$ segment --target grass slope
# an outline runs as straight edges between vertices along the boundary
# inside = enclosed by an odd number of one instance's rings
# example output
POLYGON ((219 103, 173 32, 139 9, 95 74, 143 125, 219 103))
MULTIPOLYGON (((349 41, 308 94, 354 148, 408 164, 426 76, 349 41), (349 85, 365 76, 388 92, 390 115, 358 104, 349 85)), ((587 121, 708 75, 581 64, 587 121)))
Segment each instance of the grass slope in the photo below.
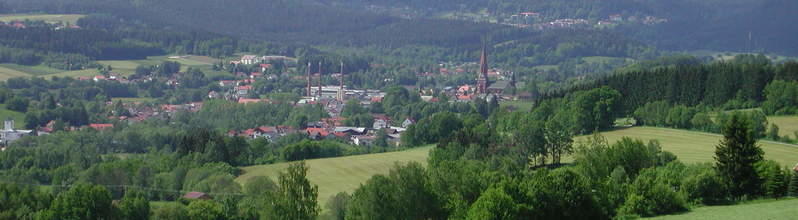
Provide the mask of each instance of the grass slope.
MULTIPOLYGON (((717 145, 723 136, 716 134, 664 128, 648 127, 631 127, 602 133, 611 144, 626 136, 646 141, 651 140, 659 140, 663 146, 663 150, 669 151, 677 155, 680 161, 688 163, 712 162, 716 145, 717 145)), ((794 145, 768 141, 761 141, 757 143, 764 149, 766 159, 770 159, 776 161, 785 166, 791 166, 798 162, 798 145, 794 145)), ((583 140, 585 136, 577 138, 577 140, 583 140)))
POLYGON ((798 116, 772 116, 767 118, 769 122, 775 124, 779 127, 779 136, 783 137, 788 136, 794 139, 798 138, 795 136, 798 131, 798 116))
MULTIPOLYGON (((207 74, 206 76, 225 75, 230 73, 217 71, 213 71, 211 67, 213 63, 219 63, 218 59, 205 56, 181 56, 177 58, 170 58, 166 56, 153 56, 143 60, 107 60, 97 61, 98 64, 105 66, 110 66, 114 69, 112 72, 121 74, 127 76, 134 74, 137 67, 142 65, 149 66, 159 65, 162 61, 175 61, 182 65, 181 70, 185 71, 190 67, 198 68, 207 74)), ((82 70, 66 71, 43 66, 28 66, 12 64, 0 64, 0 81, 4 81, 10 78, 19 77, 39 76, 48 79, 54 77, 67 77, 94 76, 99 74, 96 69, 86 69, 82 70)))
POLYGON ((697 208, 687 213, 676 215, 672 215, 660 216, 646 219, 663 220, 688 220, 692 219, 709 220, 738 220, 761 219, 796 219, 798 215, 798 199, 790 199, 788 200, 777 200, 759 201, 754 203, 726 206, 710 206, 697 208))
MULTIPOLYGON (((334 158, 317 159, 306 161, 310 168, 308 177, 312 183, 319 186, 319 200, 322 205, 333 195, 341 191, 352 192, 363 183, 376 174, 387 174, 390 168, 397 162, 417 161, 425 165, 429 150, 434 146, 426 146, 405 151, 334 158)), ((716 134, 673 129, 649 127, 634 127, 601 133, 612 143, 625 136, 640 139, 646 141, 655 139, 660 141, 664 149, 677 155, 680 160, 687 163, 713 162, 714 149, 722 137, 716 134)), ((759 143, 765 152, 765 158, 774 160, 786 166, 791 166, 798 162, 798 145, 793 145, 773 142, 761 141, 759 143)), ((283 171, 289 165, 285 163, 243 167, 244 173, 235 180, 243 185, 250 178, 257 176, 267 176, 276 181, 279 172, 283 171)), ((577 141, 584 140, 586 136, 576 137, 577 141)))
MULTIPOLYGON (((15 122, 15 127, 16 129, 20 129, 24 128, 24 126, 25 120, 24 122, 25 114, 23 113, 17 112, 6 109, 5 104, 0 104, 0 121, 5 121, 5 120, 10 118, 14 120, 15 122)), ((3 128, 1 127, 0 127, 1 130, 3 128)))
MULTIPOLYGON (((329 198, 339 192, 352 192, 374 175, 381 174, 387 174, 396 162, 405 163, 413 161, 426 164, 428 153, 432 146, 425 146, 404 151, 374 154, 361 155, 333 158, 316 159, 305 161, 309 167, 308 178, 312 183, 319 186, 319 203, 323 206, 329 198)), ((257 176, 267 176, 276 182, 279 173, 288 167, 288 163, 281 163, 277 164, 253 166, 243 168, 244 174, 238 177, 236 181, 244 185, 248 179, 257 176)))
POLYGON ((28 77, 33 76, 28 73, 13 69, 2 66, 0 66, 0 81, 4 81, 10 79, 10 78, 21 77, 28 77))

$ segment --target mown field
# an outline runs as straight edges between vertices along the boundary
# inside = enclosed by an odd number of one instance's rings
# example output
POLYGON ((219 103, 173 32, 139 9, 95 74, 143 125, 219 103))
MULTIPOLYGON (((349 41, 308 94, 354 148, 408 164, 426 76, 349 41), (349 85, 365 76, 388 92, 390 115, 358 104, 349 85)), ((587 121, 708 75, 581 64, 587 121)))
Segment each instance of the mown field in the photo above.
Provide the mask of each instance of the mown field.
MULTIPOLYGON (((109 60, 95 61, 100 65, 112 67, 112 72, 127 76, 134 74, 137 67, 142 65, 147 66, 152 66, 157 65, 164 61, 175 61, 181 63, 181 70, 185 71, 190 67, 198 68, 210 76, 222 74, 211 69, 211 65, 219 61, 214 58, 203 56, 182 56, 178 58, 170 58, 167 56, 153 56, 143 60, 109 60)), ((90 69, 67 71, 48 67, 43 65, 33 66, 28 66, 12 64, 0 64, 0 82, 15 77, 29 77, 33 76, 46 78, 59 77, 70 77, 93 76, 98 75, 97 69, 90 69)))
POLYGON ((529 111, 533 108, 534 104, 532 101, 524 100, 513 100, 511 101, 503 101, 499 103, 501 107, 502 106, 512 107, 516 109, 515 111, 520 111, 524 112, 529 111))
POLYGON ((743 220, 760 219, 779 220, 798 219, 798 199, 789 199, 787 200, 774 200, 756 201, 751 203, 727 206, 716 206, 700 207, 683 214, 660 216, 646 219, 659 220, 721 220, 743 220))
MULTIPOLYGON (((421 147, 406 151, 311 160, 306 161, 310 168, 308 176, 311 182, 319 186, 319 198, 320 204, 325 204, 329 197, 341 191, 351 192, 375 174, 387 174, 390 168, 397 162, 417 161, 424 164, 432 146, 421 147)), ((602 133, 612 143, 626 136, 646 141, 655 139, 661 142, 664 150, 669 151, 677 155, 679 160, 688 163, 712 162, 715 148, 721 138, 721 135, 673 129, 648 127, 633 127, 602 133)), ((763 141, 759 142, 765 152, 766 159, 774 160, 786 166, 791 166, 798 162, 798 145, 794 145, 763 141)), ((243 185, 250 178, 257 176, 267 176, 276 181, 279 172, 284 170, 288 165, 284 163, 278 164, 243 167, 244 173, 235 180, 243 185)), ((584 140, 586 136, 576 137, 577 141, 584 140)))
MULTIPOLYGON (((646 141, 651 140, 659 140, 663 146, 663 150, 669 151, 678 156, 679 160, 688 163, 712 162, 715 148, 721 139, 721 135, 717 134, 689 131, 665 128, 645 127, 632 127, 601 133, 607 138, 610 144, 626 136, 646 141)), ((768 141, 761 141, 757 143, 764 149, 766 159, 770 159, 778 162, 785 166, 791 166, 798 162, 798 145, 794 145, 768 141)), ((586 139, 583 137, 577 137, 577 141, 586 139)))
POLYGON ((779 136, 784 137, 788 136, 793 139, 798 138, 797 134, 798 130, 798 116, 773 116, 768 118, 768 122, 776 124, 779 128, 779 136))
POLYGON ((49 23, 59 23, 59 22, 63 23, 76 24, 79 19, 86 16, 85 15, 75 14, 0 14, 0 21, 4 22, 29 20, 34 21, 43 21, 49 23))
MULTIPOLYGON (((352 192, 374 175, 381 174, 387 174, 392 167, 397 163, 405 163, 414 161, 425 164, 428 153, 432 146, 425 146, 404 151, 384 153, 320 159, 308 160, 306 162, 309 168, 308 177, 311 182, 319 186, 319 204, 324 205, 329 198, 339 192, 352 192)), ((288 167, 288 163, 243 167, 244 174, 239 177, 235 180, 243 185, 249 179, 256 176, 267 176, 276 182, 279 173, 288 167)))

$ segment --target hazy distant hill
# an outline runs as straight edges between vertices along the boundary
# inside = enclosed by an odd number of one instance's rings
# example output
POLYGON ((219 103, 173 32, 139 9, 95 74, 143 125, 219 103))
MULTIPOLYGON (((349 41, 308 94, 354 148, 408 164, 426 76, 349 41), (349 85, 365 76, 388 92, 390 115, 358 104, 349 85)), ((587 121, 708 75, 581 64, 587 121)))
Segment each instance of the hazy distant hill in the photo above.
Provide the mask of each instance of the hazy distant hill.
POLYGON ((319 44, 354 45, 377 44, 390 47, 399 47, 405 44, 438 44, 442 46, 479 44, 480 37, 492 33, 499 35, 513 34, 506 26, 434 19, 436 14, 458 11, 463 12, 486 12, 492 15, 501 16, 527 11, 539 12, 545 19, 564 18, 580 18, 592 20, 606 19, 611 14, 640 17, 651 16, 668 19, 666 23, 649 26, 628 26, 614 30, 627 36, 655 45, 661 49, 676 50, 689 50, 708 49, 726 51, 759 51, 798 55, 798 32, 793 23, 798 20, 798 0, 676 0, 662 1, 640 0, 561 0, 549 1, 527 0, 302 0, 8 0, 6 8, 27 12, 36 11, 67 13, 105 13, 157 23, 253 38, 319 44), (409 20, 382 13, 374 7, 397 8, 419 15, 409 20))

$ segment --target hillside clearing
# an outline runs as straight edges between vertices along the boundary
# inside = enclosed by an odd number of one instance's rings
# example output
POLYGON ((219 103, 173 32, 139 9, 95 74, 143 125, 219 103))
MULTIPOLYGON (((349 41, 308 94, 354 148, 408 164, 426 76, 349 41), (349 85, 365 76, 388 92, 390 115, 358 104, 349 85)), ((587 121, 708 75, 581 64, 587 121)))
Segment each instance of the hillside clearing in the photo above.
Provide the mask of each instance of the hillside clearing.
MULTIPOLYGON (((646 141, 651 140, 659 140, 663 147, 663 150, 669 151, 677 155, 680 161, 688 163, 712 162, 716 145, 718 144, 722 137, 718 134, 663 128, 649 127, 632 127, 602 133, 611 144, 619 140, 623 137, 630 137, 646 141)), ((787 144, 769 141, 758 141, 765 153, 765 158, 776 161, 785 166, 791 166, 798 162, 798 145, 787 144)), ((576 138, 578 140, 584 140, 585 136, 576 138)))
MULTIPOLYGON (((394 165, 396 163, 418 162, 425 165, 428 153, 432 146, 424 146, 403 151, 373 154, 361 155, 342 157, 307 160, 306 163, 309 167, 308 178, 312 183, 319 186, 319 203, 323 206, 330 197, 340 192, 352 192, 374 175, 381 174, 387 174, 394 165)), ((288 163, 278 163, 280 164, 263 165, 246 167, 242 168, 244 173, 235 180, 241 184, 244 185, 248 179, 257 176, 266 176, 271 178, 272 180, 277 181, 278 173, 285 170, 288 166, 288 163)))
POLYGON ((77 14, 2 14, 0 17, 0 21, 4 22, 29 20, 34 21, 43 21, 49 23, 59 23, 59 22, 63 23, 76 24, 79 19, 85 17, 85 15, 77 14))
POLYGON ((669 220, 673 219, 686 220, 692 219, 709 220, 733 220, 764 219, 795 219, 798 214, 798 199, 789 199, 787 200, 779 200, 757 201, 753 203, 725 206, 714 206, 700 207, 683 214, 661 216, 645 219, 660 220, 669 220))
MULTIPOLYGON (((404 151, 333 158, 316 159, 306 161, 309 168, 308 177, 312 183, 319 186, 319 202, 323 205, 333 195, 339 192, 352 192, 374 175, 379 174, 387 174, 391 167, 397 162, 405 163, 410 161, 414 161, 426 164, 429 150, 434 146, 425 146, 404 151)), ((713 162, 715 146, 719 143, 721 136, 716 134, 664 128, 646 127, 633 127, 601 133, 612 143, 625 136, 646 141, 655 139, 660 141, 664 150, 669 151, 677 155, 680 161, 687 163, 713 162)), ((791 166, 798 162, 798 145, 794 145, 765 141, 759 142, 765 152, 765 158, 774 160, 786 166, 791 166)), ((243 167, 244 174, 235 180, 243 185, 250 178, 257 176, 267 176, 276 181, 279 172, 283 171, 288 166, 288 163, 243 167)), ((579 136, 576 141, 585 140, 586 136, 579 136)))
POLYGON ((0 81, 4 81, 10 79, 10 78, 21 77, 27 77, 31 76, 30 74, 13 69, 1 66, 0 67, 0 81))
POLYGON ((24 126, 25 120, 24 122, 25 114, 23 113, 17 112, 6 109, 5 104, 0 104, 0 120, 13 119, 15 122, 15 126, 13 126, 17 129, 21 129, 25 127, 24 126))
MULTIPOLYGON (((176 56, 172 57, 166 56, 154 56, 139 60, 101 60, 96 62, 103 66, 110 66, 113 68, 111 72, 118 73, 124 76, 128 76, 135 73, 135 69, 139 66, 153 66, 158 65, 164 61, 173 61, 181 64, 181 71, 186 71, 189 67, 198 68, 204 72, 209 77, 223 75, 230 75, 227 72, 215 71, 211 68, 213 64, 220 61, 217 59, 205 56, 176 56)), ((0 81, 4 81, 10 78, 19 77, 39 76, 48 79, 55 77, 78 77, 85 76, 90 77, 100 74, 97 70, 92 68, 90 69, 67 71, 40 65, 38 66, 29 66, 13 64, 0 64, 0 81)))
POLYGON ((798 132, 798 116, 772 116, 767 118, 769 122, 775 124, 779 127, 779 136, 784 137, 788 136, 794 139, 798 138, 796 132, 798 132))

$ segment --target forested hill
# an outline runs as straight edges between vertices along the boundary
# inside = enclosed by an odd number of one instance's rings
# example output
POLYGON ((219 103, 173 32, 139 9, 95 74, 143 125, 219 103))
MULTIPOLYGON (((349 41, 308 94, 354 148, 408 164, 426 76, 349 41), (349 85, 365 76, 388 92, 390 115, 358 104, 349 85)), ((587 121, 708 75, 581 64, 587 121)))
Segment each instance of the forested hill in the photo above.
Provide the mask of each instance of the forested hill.
POLYGON ((405 44, 479 45, 481 37, 491 32, 504 33, 512 32, 512 28, 486 24, 475 24, 470 22, 432 19, 408 20, 368 12, 321 5, 302 0, 296 1, 274 0, 136 0, 54 0, 14 0, 9 0, 8 6, 18 12, 31 12, 42 11, 50 13, 107 13, 120 17, 180 28, 207 31, 253 39, 263 39, 279 42, 299 42, 311 44, 332 44, 346 46, 354 46, 380 44, 389 47, 400 47, 405 44))
MULTIPOLYGON (((798 85, 798 63, 792 61, 775 65, 763 55, 738 55, 732 60, 705 64, 687 59, 680 59, 670 62, 661 60, 659 65, 653 64, 649 66, 638 66, 598 80, 594 82, 577 86, 568 90, 549 95, 546 99, 565 96, 578 91, 583 91, 606 86, 618 91, 622 96, 620 112, 630 113, 648 103, 659 101, 688 106, 694 106, 698 105, 720 107, 727 109, 735 109, 759 107, 769 100, 776 101, 785 98, 792 104, 795 96, 791 95, 792 87, 786 91, 778 92, 779 88, 767 88, 775 81, 784 81, 798 85)), ((772 109, 771 113, 780 109, 772 109)))
POLYGON ((521 12, 539 12, 543 21, 567 18, 587 19, 592 21, 606 19, 611 15, 620 15, 626 18, 633 16, 639 18, 650 16, 667 19, 667 22, 656 25, 636 25, 621 27, 617 31, 655 45, 662 49, 677 50, 689 50, 708 49, 726 51, 752 51, 775 52, 793 55, 798 54, 798 29, 792 28, 798 17, 794 12, 798 10, 798 1, 790 0, 677 0, 659 1, 637 0, 556 0, 550 1, 528 0, 352 0, 329 0, 329 5, 344 5, 350 7, 372 7, 376 5, 391 8, 409 8, 420 16, 432 16, 449 13, 486 13, 495 19, 502 19, 521 12))

